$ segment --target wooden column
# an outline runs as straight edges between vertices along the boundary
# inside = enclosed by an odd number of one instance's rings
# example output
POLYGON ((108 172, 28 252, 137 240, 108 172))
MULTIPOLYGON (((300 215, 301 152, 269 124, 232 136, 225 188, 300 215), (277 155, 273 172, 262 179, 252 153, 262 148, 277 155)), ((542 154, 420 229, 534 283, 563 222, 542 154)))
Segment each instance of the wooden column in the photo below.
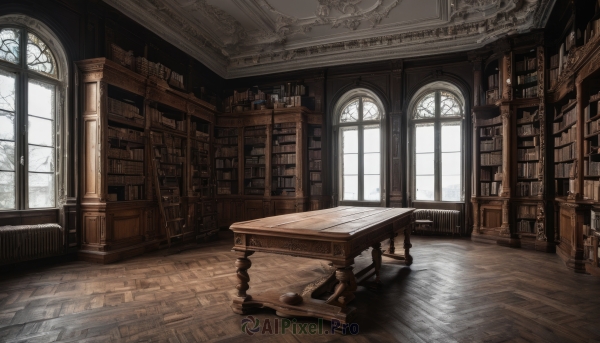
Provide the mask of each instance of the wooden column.
POLYGON ((403 148, 401 131, 402 111, 402 61, 398 61, 392 64, 392 71, 390 76, 392 105, 389 121, 390 128, 386 131, 389 133, 388 140, 390 149, 388 153, 389 157, 388 171, 389 173, 389 188, 387 192, 389 195, 389 201, 388 205, 391 207, 402 207, 403 197, 402 181, 403 177, 407 177, 402 169, 402 146, 403 148))
POLYGON ((511 119, 510 106, 504 103, 501 107, 502 129, 503 140, 502 161, 502 170, 503 174, 502 189, 499 195, 501 197, 511 197, 511 153, 510 155, 511 147, 511 119))
POLYGON ((584 173, 583 169, 584 153, 584 139, 585 133, 584 129, 585 125, 585 120, 584 116, 587 100, 586 102, 585 95, 587 94, 587 90, 583 82, 580 81, 576 83, 576 96, 577 102, 576 106, 577 120, 577 135, 576 144, 577 150, 575 164, 575 170, 574 189, 571 190, 573 194, 573 199, 579 200, 583 198, 583 179, 584 173))
POLYGON ((273 127, 272 122, 273 118, 271 114, 271 124, 266 125, 267 135, 266 139, 265 150, 265 192, 264 197, 271 197, 272 188, 271 190, 272 182, 272 163, 271 165, 272 157, 272 135, 273 127))
POLYGON ((476 58, 473 62, 473 73, 474 77, 473 94, 473 102, 474 106, 481 106, 482 77, 482 62, 481 58, 476 58))
POLYGON ((305 175, 304 171, 306 164, 305 159, 307 162, 306 153, 307 137, 306 122, 304 114, 300 114, 296 122, 296 190, 296 198, 300 198, 304 197, 305 181, 305 175))

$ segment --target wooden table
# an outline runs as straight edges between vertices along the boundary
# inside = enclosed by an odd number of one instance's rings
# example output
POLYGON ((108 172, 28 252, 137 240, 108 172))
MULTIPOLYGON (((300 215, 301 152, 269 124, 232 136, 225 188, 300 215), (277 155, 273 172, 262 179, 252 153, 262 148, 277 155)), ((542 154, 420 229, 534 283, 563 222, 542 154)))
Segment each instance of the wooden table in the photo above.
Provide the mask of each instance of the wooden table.
POLYGON ((379 283, 379 271, 382 261, 381 241, 390 239, 390 248, 386 256, 404 260, 406 265, 412 264, 412 258, 409 253, 410 245, 410 234, 414 221, 414 208, 351 207, 344 206, 329 209, 284 215, 236 223, 232 224, 230 228, 234 233, 234 245, 233 250, 238 256, 235 265, 237 269, 237 295, 232 302, 233 311, 240 314, 246 314, 257 308, 269 307, 276 310, 277 315, 290 317, 303 316, 322 318, 326 320, 336 319, 343 323, 348 323, 352 316, 354 309, 346 305, 354 298, 358 278, 363 281, 375 275, 375 283, 379 283), (307 285, 302 294, 269 291, 253 296, 247 294, 250 278, 248 272, 252 262, 247 258, 255 252, 265 252, 327 260, 331 261, 334 268, 330 276, 307 285), (372 254, 373 263, 359 272, 353 273, 354 258, 369 247, 373 247, 372 254), (395 255, 394 238, 399 231, 404 231, 404 255, 395 255), (327 294, 331 294, 327 299, 318 299, 327 294))

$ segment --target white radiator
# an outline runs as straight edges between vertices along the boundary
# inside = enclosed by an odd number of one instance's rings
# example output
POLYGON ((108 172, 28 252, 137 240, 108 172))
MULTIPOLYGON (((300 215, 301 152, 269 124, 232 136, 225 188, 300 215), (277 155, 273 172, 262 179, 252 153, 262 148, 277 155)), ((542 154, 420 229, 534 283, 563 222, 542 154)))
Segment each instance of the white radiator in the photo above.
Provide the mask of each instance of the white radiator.
POLYGON ((461 223, 461 212, 456 210, 427 209, 415 209, 415 219, 428 219, 433 221, 431 231, 438 233, 459 234, 464 234, 461 223))
POLYGON ((63 253, 64 247, 64 239, 63 230, 61 226, 57 224, 43 224, 39 225, 0 226, 0 265, 28 260, 57 255, 63 253))

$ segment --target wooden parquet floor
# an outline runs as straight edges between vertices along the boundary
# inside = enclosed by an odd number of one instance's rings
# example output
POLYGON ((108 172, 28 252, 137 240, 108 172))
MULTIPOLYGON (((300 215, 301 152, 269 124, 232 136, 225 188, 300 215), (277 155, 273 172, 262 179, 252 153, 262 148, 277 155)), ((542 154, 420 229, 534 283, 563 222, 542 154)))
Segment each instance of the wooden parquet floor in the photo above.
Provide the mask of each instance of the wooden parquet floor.
MULTIPOLYGON (((358 307, 357 321, 360 329, 359 335, 255 335, 251 338, 241 331, 242 316, 232 313, 229 305, 236 282, 231 237, 167 257, 164 250, 110 265, 99 265, 75 261, 0 275, 0 342, 159 342, 180 343, 208 341, 233 342, 249 340, 268 342, 316 342, 325 341, 388 342, 600 342, 600 278, 570 273, 556 255, 475 243, 465 239, 413 237, 414 264, 410 268, 385 257, 382 269, 383 289, 375 291, 360 287, 353 305, 358 307)), ((289 286, 295 288, 324 274, 328 265, 323 261, 257 253, 251 257, 253 265, 250 271, 250 293, 273 287, 289 286)), ((277 318, 272 311, 266 310, 255 315, 260 321, 277 318)), ((359 262, 366 263, 370 253, 364 253, 359 262)), ((313 319, 300 319, 301 323, 314 323, 313 319)))

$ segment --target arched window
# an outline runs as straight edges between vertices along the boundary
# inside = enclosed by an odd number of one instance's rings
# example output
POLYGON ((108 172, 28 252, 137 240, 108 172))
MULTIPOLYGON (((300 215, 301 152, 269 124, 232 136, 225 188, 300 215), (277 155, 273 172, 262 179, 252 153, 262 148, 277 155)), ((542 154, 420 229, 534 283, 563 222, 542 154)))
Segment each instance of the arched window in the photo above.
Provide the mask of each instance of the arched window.
POLYGON ((335 124, 338 140, 337 168, 338 172, 338 184, 339 202, 382 202, 383 190, 382 140, 382 120, 384 116, 383 107, 377 96, 366 90, 358 89, 348 93, 341 98, 336 107, 337 120, 335 124))
POLYGON ((57 207, 57 158, 60 145, 60 124, 63 108, 59 96, 64 93, 63 72, 58 66, 64 67, 66 63, 59 64, 55 53, 39 34, 25 26, 14 25, 2 26, 5 17, 0 17, 0 210, 14 210, 57 207))
POLYGON ((436 201, 463 201, 463 131, 462 127, 464 108, 464 101, 455 87, 445 83, 441 83, 437 85, 431 85, 421 90, 413 103, 411 120, 412 124, 413 158, 413 192, 415 200, 436 201))

